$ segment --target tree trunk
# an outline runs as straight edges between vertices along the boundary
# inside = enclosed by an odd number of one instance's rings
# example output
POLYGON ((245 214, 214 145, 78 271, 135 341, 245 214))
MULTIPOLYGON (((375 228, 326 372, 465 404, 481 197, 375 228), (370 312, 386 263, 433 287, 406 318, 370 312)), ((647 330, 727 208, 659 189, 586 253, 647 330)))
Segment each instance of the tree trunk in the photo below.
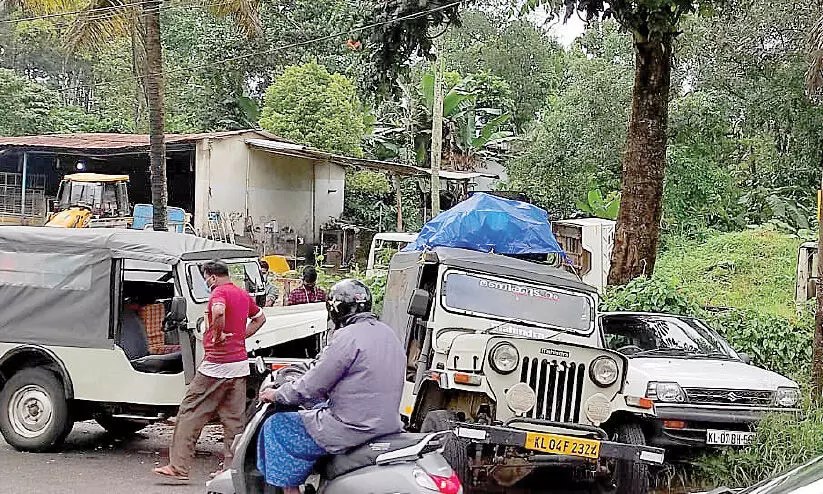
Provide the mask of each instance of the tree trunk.
POLYGON ((164 83, 162 54, 160 34, 160 1, 152 1, 144 4, 143 11, 145 34, 144 44, 146 55, 147 70, 145 76, 146 97, 149 116, 150 146, 149 154, 150 160, 151 187, 153 210, 153 229, 157 231, 167 231, 167 191, 166 168, 164 134, 164 114, 163 87, 164 83))
POLYGON ((636 66, 632 111, 628 126, 627 139, 623 161, 620 208, 616 226, 615 241, 608 280, 609 285, 623 284, 638 276, 652 273, 655 264, 662 211, 663 184, 666 162, 668 106, 671 75, 671 40, 635 42, 636 66))

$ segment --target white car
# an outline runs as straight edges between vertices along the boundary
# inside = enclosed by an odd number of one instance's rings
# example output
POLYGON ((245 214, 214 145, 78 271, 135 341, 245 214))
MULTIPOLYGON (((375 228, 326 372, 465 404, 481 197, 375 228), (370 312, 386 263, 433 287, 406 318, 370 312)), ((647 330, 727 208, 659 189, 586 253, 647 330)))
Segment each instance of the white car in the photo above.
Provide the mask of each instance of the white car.
POLYGON ((613 312, 600 314, 600 328, 605 347, 620 352, 629 359, 625 395, 646 396, 654 402, 656 416, 640 418, 647 444, 669 448, 703 448, 709 446, 740 446, 749 443, 754 437, 754 426, 766 412, 797 412, 799 392, 797 383, 776 373, 751 365, 749 356, 737 352, 720 336, 704 322, 695 318, 662 314, 613 312))

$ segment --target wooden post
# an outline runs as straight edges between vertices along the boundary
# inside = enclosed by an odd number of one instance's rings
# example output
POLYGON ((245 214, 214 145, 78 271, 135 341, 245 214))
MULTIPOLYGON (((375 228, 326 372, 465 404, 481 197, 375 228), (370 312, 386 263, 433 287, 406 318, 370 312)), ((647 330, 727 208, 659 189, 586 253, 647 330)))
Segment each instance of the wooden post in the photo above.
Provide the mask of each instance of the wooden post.
POLYGON ((396 217, 397 223, 397 232, 403 232, 402 198, 401 182, 399 177, 396 173, 392 176, 395 189, 396 197, 396 203, 397 213, 396 217))
POLYGON ((439 50, 436 61, 434 65, 434 89, 433 114, 432 131, 431 154, 431 201, 432 217, 437 216, 440 212, 440 188, 439 175, 442 150, 443 99, 443 87, 444 55, 442 50, 439 50))
POLYGON ((25 218, 26 214, 26 192, 27 182, 28 160, 28 153, 24 151, 23 156, 22 172, 21 193, 21 225, 28 225, 25 218))

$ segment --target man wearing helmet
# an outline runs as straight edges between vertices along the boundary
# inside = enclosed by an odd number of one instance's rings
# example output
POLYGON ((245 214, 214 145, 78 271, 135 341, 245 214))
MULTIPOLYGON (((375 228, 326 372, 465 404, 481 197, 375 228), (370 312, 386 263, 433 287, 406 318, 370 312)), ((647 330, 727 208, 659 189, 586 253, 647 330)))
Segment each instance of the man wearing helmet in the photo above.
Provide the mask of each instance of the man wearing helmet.
POLYGON ((264 475, 268 484, 282 488, 286 494, 297 493, 297 489, 308 477, 316 460, 325 455, 342 453, 377 437, 402 431, 403 425, 398 414, 405 374, 405 353, 393 330, 381 322, 371 313, 372 297, 368 287, 355 279, 345 279, 332 286, 327 298, 328 313, 336 328, 331 341, 302 376, 277 388, 267 388, 261 392, 260 399, 284 405, 308 408, 295 413, 278 413, 267 419, 258 443, 258 468, 264 475))

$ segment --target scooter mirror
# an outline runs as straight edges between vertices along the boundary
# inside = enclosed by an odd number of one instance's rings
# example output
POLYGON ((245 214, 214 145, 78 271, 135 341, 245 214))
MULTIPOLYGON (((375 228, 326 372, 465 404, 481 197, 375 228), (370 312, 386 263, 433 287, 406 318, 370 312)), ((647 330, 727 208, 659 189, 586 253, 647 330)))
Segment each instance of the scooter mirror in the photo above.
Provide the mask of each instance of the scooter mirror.
POLYGON ((262 357, 258 356, 255 359, 254 363, 256 372, 260 374, 264 374, 266 371, 266 366, 264 361, 262 357))

